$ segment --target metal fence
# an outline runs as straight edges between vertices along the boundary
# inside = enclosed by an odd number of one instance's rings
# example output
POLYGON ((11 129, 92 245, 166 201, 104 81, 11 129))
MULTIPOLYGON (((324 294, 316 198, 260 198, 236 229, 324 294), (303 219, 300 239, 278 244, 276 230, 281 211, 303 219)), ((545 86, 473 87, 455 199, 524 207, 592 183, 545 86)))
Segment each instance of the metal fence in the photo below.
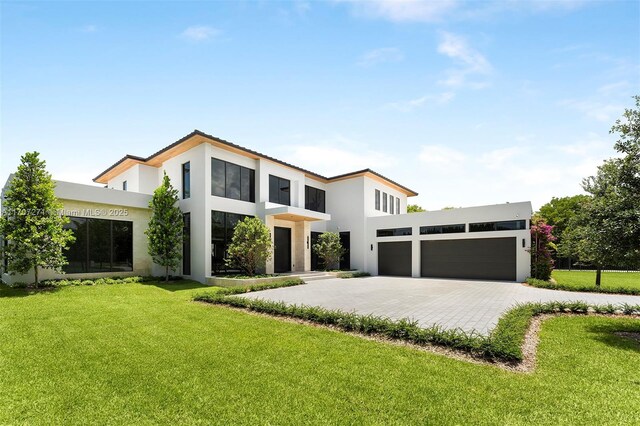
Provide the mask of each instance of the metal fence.
MULTIPOLYGON (((569 258, 556 258, 555 261, 554 269, 561 270, 568 270, 591 271, 595 271, 596 267, 592 265, 579 262, 573 259, 569 258)), ((602 268, 602 271, 607 272, 640 272, 640 270, 626 267, 622 267, 613 265, 609 265, 602 268)))

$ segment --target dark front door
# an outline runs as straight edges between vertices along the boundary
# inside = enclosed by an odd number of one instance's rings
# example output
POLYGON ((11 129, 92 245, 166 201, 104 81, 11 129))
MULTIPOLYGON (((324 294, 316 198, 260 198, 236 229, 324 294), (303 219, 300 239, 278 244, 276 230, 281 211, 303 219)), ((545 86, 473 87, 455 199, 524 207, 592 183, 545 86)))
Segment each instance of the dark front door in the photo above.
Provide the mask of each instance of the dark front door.
POLYGON ((319 237, 322 234, 319 232, 311 232, 311 270, 316 271, 319 269, 319 257, 313 248, 314 246, 318 241, 319 237))
POLYGON ((486 238, 453 240, 421 241, 421 276, 426 277, 472 279, 500 280, 516 281, 516 238, 511 236, 506 238, 486 238))
POLYGON ((378 243, 378 275, 403 276, 412 276, 412 243, 408 241, 406 242, 390 242, 378 243))
POLYGON ((350 270, 350 232, 340 232, 339 234, 342 247, 346 250, 343 256, 340 261, 340 270, 350 270))
POLYGON ((280 273, 291 271, 291 229, 287 228, 275 227, 274 230, 275 235, 274 238, 274 273, 280 273))

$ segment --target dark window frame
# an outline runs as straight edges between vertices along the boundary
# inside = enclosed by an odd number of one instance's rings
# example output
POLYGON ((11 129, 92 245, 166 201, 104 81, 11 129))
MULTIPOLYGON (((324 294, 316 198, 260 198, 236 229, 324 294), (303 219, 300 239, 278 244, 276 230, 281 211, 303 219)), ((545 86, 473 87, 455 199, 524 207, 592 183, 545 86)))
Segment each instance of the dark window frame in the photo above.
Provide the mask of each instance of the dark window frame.
POLYGON ((232 238, 235 225, 239 221, 253 216, 215 210, 211 210, 211 214, 210 218, 211 222, 211 232, 210 236, 211 248, 211 273, 216 274, 222 272, 235 272, 238 271, 227 267, 224 261, 230 243, 232 238), (214 224, 214 217, 217 216, 222 219, 220 234, 214 236, 215 229, 214 224), (214 253, 219 249, 223 252, 219 255, 221 253, 214 253), (213 260, 215 256, 217 260, 213 260), (233 223, 233 226, 229 226, 233 223))
POLYGON ((382 211, 385 213, 389 212, 388 211, 388 194, 385 192, 383 192, 382 195, 382 203, 383 207, 382 211))
POLYGON ((287 179, 274 175, 269 174, 269 202, 290 206, 291 204, 291 181, 287 179), (288 190, 284 192, 283 188, 288 188, 288 190), (276 183, 276 187, 272 186, 276 183), (288 184, 284 184, 285 181, 288 184))
POLYGON ((412 236, 412 227, 401 227, 403 228, 398 228, 378 229, 376 232, 376 237, 391 237, 408 236, 412 236))
POLYGON ((182 164, 182 199, 190 199, 190 163, 189 161, 182 164))
POLYGON ((246 167, 211 156, 211 195, 231 199, 248 202, 255 203, 255 170, 250 168, 246 167), (222 188, 218 185, 213 184, 219 176, 214 176, 214 173, 222 171, 222 176, 219 177, 222 182, 222 188), (232 169, 237 171, 237 179, 231 180, 232 169), (222 170, 213 165, 217 163, 222 166, 222 170), (216 191, 221 188, 225 193, 216 191), (233 184, 234 188, 231 187, 233 184))
POLYGON ((395 214, 395 197, 391 195, 389 195, 389 213, 391 214, 395 214))
POLYGON ((522 219, 523 220, 518 219, 514 220, 487 222, 469 223, 469 232, 483 232, 506 231, 511 231, 526 230, 526 220, 522 219))
POLYGON ((438 225, 420 226, 420 235, 435 235, 439 234, 462 233, 466 233, 466 226, 463 222, 463 224, 456 224, 438 225))
POLYGON ((400 214, 400 198, 398 197, 396 197, 396 215, 400 214))
POLYGON ((380 211, 381 209, 381 205, 380 201, 381 193, 379 189, 375 189, 374 197, 374 204, 375 210, 380 211))
POLYGON ((123 191, 127 191, 128 184, 126 180, 124 181, 123 181, 122 185, 122 189, 123 191))
POLYGON ((307 185, 305 185, 305 209, 323 213, 326 213, 326 191, 318 188, 307 185))

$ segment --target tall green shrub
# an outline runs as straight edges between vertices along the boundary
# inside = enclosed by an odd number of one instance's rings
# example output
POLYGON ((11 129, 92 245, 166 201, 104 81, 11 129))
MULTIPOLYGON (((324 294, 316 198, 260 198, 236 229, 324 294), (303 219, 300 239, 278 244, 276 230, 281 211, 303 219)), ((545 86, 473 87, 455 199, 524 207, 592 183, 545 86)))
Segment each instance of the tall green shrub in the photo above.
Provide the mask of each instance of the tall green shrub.
POLYGON ((149 204, 152 211, 148 227, 145 233, 148 238, 148 252, 155 263, 165 268, 165 281, 168 281, 170 270, 178 269, 182 255, 183 229, 183 222, 182 213, 178 206, 178 191, 172 187, 169 177, 165 173, 163 177, 163 182, 154 192, 153 197, 149 204))
POLYGON ((248 275, 253 276, 259 268, 264 267, 266 261, 270 259, 271 255, 272 242, 270 233, 268 228, 260 219, 253 217, 247 217, 243 220, 238 222, 235 227, 231 243, 227 251, 227 256, 225 259, 225 264, 230 267, 235 267, 239 268, 248 275))
POLYGON ((552 234, 553 227, 549 225, 542 219, 537 219, 531 226, 531 246, 530 250, 531 256, 531 275, 533 278, 546 281, 550 279, 554 264, 551 254, 555 247, 553 243, 556 239, 552 234))
POLYGON ((327 270, 337 267, 343 256, 346 252, 341 243, 339 234, 334 232, 325 232, 319 236, 317 243, 313 245, 312 249, 318 255, 322 262, 324 269, 327 270))
POLYGON ((38 152, 30 152, 21 157, 21 162, 16 173, 10 182, 3 201, 2 216, 0 220, 0 231, 8 244, 2 251, 3 258, 7 260, 7 271, 12 274, 25 274, 33 268, 36 288, 39 283, 39 268, 48 268, 60 273, 62 267, 68 263, 63 253, 75 239, 71 230, 66 230, 62 227, 69 222, 68 218, 61 214, 62 205, 56 197, 54 192, 55 184, 45 168, 45 161, 40 160, 38 152))

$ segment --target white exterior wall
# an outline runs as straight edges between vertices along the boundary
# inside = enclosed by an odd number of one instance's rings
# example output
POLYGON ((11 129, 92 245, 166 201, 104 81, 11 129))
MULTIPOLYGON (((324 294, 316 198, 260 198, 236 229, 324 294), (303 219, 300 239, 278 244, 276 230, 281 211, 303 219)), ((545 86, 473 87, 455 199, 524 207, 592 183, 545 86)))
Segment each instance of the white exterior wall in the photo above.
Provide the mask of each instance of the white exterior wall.
POLYGON ((531 245, 529 226, 532 213, 532 207, 530 202, 515 203, 445 210, 430 212, 413 213, 396 216, 371 217, 367 221, 367 242, 368 272, 376 276, 378 272, 378 242, 412 241, 412 277, 420 277, 420 241, 427 240, 445 240, 483 238, 516 237, 516 279, 520 282, 524 281, 530 274, 530 255, 528 251, 531 245), (468 232, 468 223, 503 221, 509 220, 526 220, 527 229, 514 231, 468 232), (453 224, 465 223, 467 232, 463 233, 420 235, 420 227, 453 224), (412 227, 412 236, 384 237, 377 237, 375 232, 379 229, 412 227))
POLYGON ((122 173, 112 179, 108 181, 107 187, 111 189, 122 190, 123 182, 127 181, 127 191, 132 192, 140 192, 139 180, 139 163, 134 165, 122 173))

